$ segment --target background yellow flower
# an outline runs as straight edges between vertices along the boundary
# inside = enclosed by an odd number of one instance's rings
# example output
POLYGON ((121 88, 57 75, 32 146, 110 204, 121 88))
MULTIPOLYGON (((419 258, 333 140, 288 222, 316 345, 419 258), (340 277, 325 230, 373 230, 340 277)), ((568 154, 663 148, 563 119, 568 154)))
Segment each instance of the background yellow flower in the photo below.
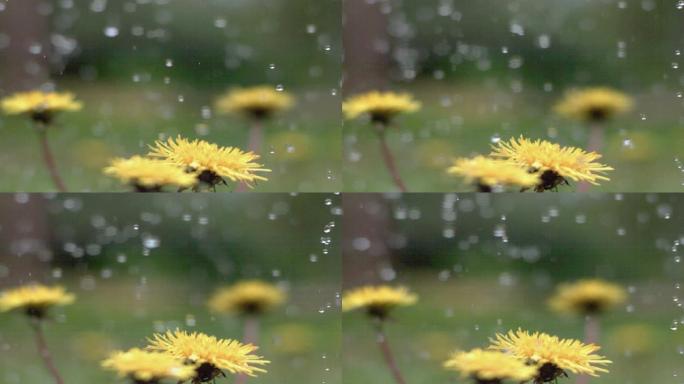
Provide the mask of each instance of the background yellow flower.
POLYGON ((208 303, 210 309, 215 312, 222 313, 251 314, 260 314, 270 310, 283 303, 285 299, 285 295, 283 291, 275 285, 265 282, 257 280, 249 280, 239 282, 231 286, 218 289, 210 299, 208 303))
POLYGON ((39 317, 44 315, 44 311, 52 306, 65 305, 73 303, 75 299, 74 295, 66 292, 64 288, 60 286, 51 287, 38 284, 33 285, 28 285, 4 291, 0 296, 0 312, 4 312, 17 309, 24 310, 30 315, 39 317))
POLYGON ((606 87, 595 87, 591 88, 572 90, 566 93, 564 97, 554 108, 558 114, 569 118, 586 121, 595 121, 599 122, 613 118, 615 115, 627 112, 632 108, 633 103, 630 97, 619 91, 606 87))
POLYGON ((406 306, 415 304, 418 298, 415 294, 409 292, 407 288, 403 287, 379 286, 365 286, 351 290, 343 295, 342 302, 342 311, 349 311, 359 309, 365 309, 370 315, 382 318, 386 317, 389 311, 398 306, 406 306))
POLYGON ((609 309, 623 303, 626 299, 626 290, 619 285, 598 279, 584 279, 571 283, 567 283, 559 285, 555 294, 549 301, 549 305, 553 310, 564 313, 576 313, 584 315, 604 312, 609 309))
POLYGON ((344 115, 348 119, 354 119, 363 115, 369 115, 372 121, 387 124, 395 116, 402 113, 411 113, 419 110, 421 106, 420 102, 414 100, 413 96, 407 93, 400 93, 372 91, 370 92, 353 96, 344 101, 342 107, 344 115))
POLYGON ((227 93, 217 99, 215 104, 216 108, 219 113, 239 113, 247 115, 254 118, 267 118, 277 112, 289 109, 294 105, 294 98, 288 92, 275 90, 273 86, 264 85, 252 87, 232 89, 227 93))

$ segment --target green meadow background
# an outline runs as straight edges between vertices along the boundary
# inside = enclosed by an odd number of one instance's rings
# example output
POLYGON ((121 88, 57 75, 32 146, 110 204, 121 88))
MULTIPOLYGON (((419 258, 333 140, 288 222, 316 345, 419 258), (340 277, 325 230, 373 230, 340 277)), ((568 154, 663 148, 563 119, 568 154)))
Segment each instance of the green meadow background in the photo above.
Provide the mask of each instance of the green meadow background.
MULTIPOLYGON (((213 110, 214 99, 229 88, 265 84, 282 87, 298 99, 295 108, 278 116, 267 124, 262 153, 265 166, 273 170, 269 181, 259 184, 254 191, 332 191, 341 189, 341 126, 338 90, 340 70, 339 1, 283 0, 260 0, 256 1, 206 1, 189 3, 164 1, 128 2, 58 2, 42 8, 28 3, 3 3, 0 16, 12 7, 29 7, 27 21, 45 30, 44 50, 51 81, 58 90, 74 92, 86 107, 81 112, 62 115, 49 137, 69 191, 127 191, 127 187, 101 173, 112 157, 144 154, 156 139, 179 135, 206 140, 227 146, 247 148, 248 122, 241 117, 216 115, 213 110)), ((0 116, 0 159, 5 165, 0 181, 0 191, 54 191, 42 164, 36 138, 31 126, 22 118, 0 116)), ((0 98, 25 87, 20 80, 7 78, 0 63, 0 98)), ((12 31, 0 25, 0 55, 12 54, 5 42, 19 40, 24 30, 12 31)))
MULTIPOLYGON (((550 333, 567 338, 582 338, 583 322, 581 318, 557 315, 549 310, 546 303, 557 284, 582 278, 599 277, 622 285, 629 291, 627 302, 602 317, 601 353, 613 361, 609 373, 589 382, 610 384, 616 383, 676 382, 679 377, 684 346, 680 284, 684 276, 681 258, 683 199, 677 195, 620 195, 588 194, 581 197, 566 194, 534 196, 446 195, 387 196, 381 204, 371 195, 366 206, 383 205, 371 212, 387 212, 380 221, 388 224, 365 235, 371 240, 370 248, 345 254, 345 267, 352 266, 378 249, 374 242, 385 242, 390 256, 378 261, 371 277, 361 278, 352 273, 346 274, 344 289, 364 284, 381 282, 406 286, 420 296, 417 305, 397 309, 387 325, 388 338, 407 383, 441 382, 464 383, 455 372, 444 371, 440 366, 454 350, 488 346, 488 339, 498 333, 519 328, 550 333), (376 233, 385 233, 384 238, 377 238, 376 233)), ((343 355, 344 379, 346 383, 371 382, 383 384, 394 383, 376 346, 373 328, 362 312, 343 313, 343 355)), ((569 379, 559 379, 559 383, 576 381, 572 374, 569 379)), ((345 249, 355 240, 345 238, 345 249)))
MULTIPOLYGON (((635 99, 634 111, 616 119, 606 126, 602 161, 616 169, 610 173, 611 180, 594 190, 609 192, 682 192, 684 180, 681 167, 684 117, 681 26, 684 16, 676 1, 626 0, 618 1, 514 0, 503 2, 495 0, 463 1, 428 0, 395 2, 381 10, 386 16, 387 34, 377 38, 387 43, 387 69, 382 73, 381 88, 412 93, 424 106, 419 112, 399 118, 387 137, 397 157, 399 171, 411 192, 472 191, 473 187, 444 172, 454 158, 489 153, 492 142, 520 136, 544 139, 570 146, 586 147, 588 133, 584 125, 554 116, 551 109, 569 88, 591 86, 608 86, 621 90, 635 99)), ((383 166, 376 135, 364 121, 345 122, 345 191, 387 191, 396 189, 383 166)), ((562 191, 574 191, 575 187, 563 187, 562 191)), ((362 83, 355 91, 365 90, 362 83)))
MULTIPOLYGON (((47 341, 66 382, 75 384, 126 382, 99 368, 100 361, 112 350, 143 346, 153 333, 177 328, 203 332, 223 338, 241 338, 242 326, 239 317, 210 314, 205 303, 215 288, 246 278, 256 278, 279 284, 288 294, 287 303, 263 318, 258 352, 271 362, 266 373, 248 381, 255 383, 341 383, 339 357, 341 330, 336 300, 340 284, 339 270, 338 231, 334 228, 339 212, 339 200, 336 196, 315 194, 299 197, 285 195, 235 196, 131 196, 113 195, 62 195, 54 197, 20 195, 0 197, 2 217, 19 210, 28 213, 18 221, 3 221, 3 247, 0 259, 0 286, 4 289, 29 281, 63 285, 78 296, 75 304, 52 310, 52 320, 46 326, 47 341)), ((0 361, 0 383, 50 383, 50 378, 36 354, 31 328, 22 313, 0 313, 0 343, 3 357, 0 361)), ((232 382, 231 377, 217 382, 232 382)))

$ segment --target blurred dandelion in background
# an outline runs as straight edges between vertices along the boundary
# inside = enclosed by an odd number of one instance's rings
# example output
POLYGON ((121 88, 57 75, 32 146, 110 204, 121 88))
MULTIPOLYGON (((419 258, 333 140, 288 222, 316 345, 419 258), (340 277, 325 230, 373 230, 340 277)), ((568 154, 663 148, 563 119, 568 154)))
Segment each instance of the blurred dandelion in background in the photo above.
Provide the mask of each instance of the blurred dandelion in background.
MULTIPOLYGON (((276 307, 283 304, 285 300, 285 295, 283 291, 276 286, 269 283, 257 280, 243 280, 231 286, 221 288, 216 291, 208 301, 208 305, 210 310, 215 313, 223 313, 232 314, 240 316, 243 322, 243 337, 242 342, 248 344, 255 344, 259 343, 260 317, 271 311, 276 307)), ((242 383, 246 380, 246 376, 242 375, 237 378, 236 383, 242 383)))
POLYGON ((61 177, 51 149, 48 141, 47 134, 51 127, 55 125, 55 120, 56 115, 62 112, 72 112, 81 110, 83 106, 81 102, 76 100, 74 95, 70 93, 47 92, 41 91, 31 91, 12 95, 0 100, 0 108, 6 115, 24 115, 30 118, 39 137, 42 156, 46 167, 58 191, 62 192, 66 192, 66 187, 61 177))
POLYGON ((271 118, 274 114, 291 108, 294 104, 294 97, 287 92, 280 90, 276 90, 273 86, 264 85, 245 88, 236 88, 229 91, 224 95, 218 98, 215 103, 217 112, 224 114, 238 114, 246 116, 251 122, 248 147, 249 150, 257 154, 262 154, 263 134, 263 121, 271 118))
POLYGON ((390 317, 391 312, 398 307, 414 305, 419 300, 417 296, 404 287, 378 286, 363 286, 344 293, 342 300, 342 310, 346 311, 361 310, 365 311, 375 327, 376 333, 376 341, 383 355, 384 360, 397 384, 405 384, 406 382, 400 371, 389 344, 385 330, 386 323, 390 317))
POLYGON ((411 94, 402 93, 372 91, 365 93, 352 96, 343 101, 342 108, 345 118, 350 120, 362 117, 368 117, 380 141, 380 149, 385 165, 397 188, 402 192, 408 191, 405 184, 396 166, 396 161, 388 145, 386 137, 388 128, 393 127, 395 118, 399 115, 418 111, 421 107, 421 103, 415 100, 411 94))
POLYGON ((75 300, 75 295, 66 292, 64 288, 59 286, 51 287, 38 284, 32 284, 8 290, 2 292, 0 296, 0 312, 15 311, 23 311, 28 318, 31 326, 34 331, 38 352, 56 384, 64 384, 64 381, 54 363, 44 335, 44 322, 50 318, 48 312, 51 307, 72 304, 75 300))

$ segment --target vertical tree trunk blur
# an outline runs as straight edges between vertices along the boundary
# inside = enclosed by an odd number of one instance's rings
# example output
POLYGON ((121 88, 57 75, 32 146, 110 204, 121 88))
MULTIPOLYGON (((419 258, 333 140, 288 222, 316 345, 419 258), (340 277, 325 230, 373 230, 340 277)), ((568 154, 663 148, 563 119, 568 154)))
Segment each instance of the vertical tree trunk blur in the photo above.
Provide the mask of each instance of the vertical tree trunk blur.
POLYGON ((352 286, 362 284, 377 283, 381 281, 380 272, 383 268, 391 267, 391 257, 386 241, 389 233, 390 217, 390 209, 381 194, 346 194, 341 198, 344 212, 343 221, 343 244, 342 248, 343 254, 343 286, 352 286))
POLYGON ((49 18, 41 12, 41 0, 23 0, 15 1, 2 1, 6 8, 0 14, 0 33, 9 37, 9 46, 0 51, 0 90, 6 94, 14 91, 34 88, 45 82, 48 76, 49 29, 49 18), (30 48, 33 46, 35 50, 40 46, 40 53, 32 53, 30 48))
POLYGON ((374 89, 381 89, 385 87, 387 79, 389 43, 387 31, 387 17, 380 11, 381 1, 359 0, 343 0, 343 38, 344 48, 343 71, 343 94, 348 95, 352 93, 374 89))
POLYGON ((48 276, 50 268, 48 262, 52 256, 50 249, 50 235, 46 207, 46 202, 43 198, 34 195, 28 202, 20 204, 15 201, 14 195, 10 194, 0 195, 0 287, 14 286, 32 281, 45 281, 48 276))

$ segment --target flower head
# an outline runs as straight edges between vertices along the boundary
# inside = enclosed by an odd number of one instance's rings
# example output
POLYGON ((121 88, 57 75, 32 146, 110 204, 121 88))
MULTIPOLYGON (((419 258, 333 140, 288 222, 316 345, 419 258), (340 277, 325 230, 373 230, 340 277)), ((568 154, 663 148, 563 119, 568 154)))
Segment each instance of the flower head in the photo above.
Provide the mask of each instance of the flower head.
POLYGON ((525 169, 508 161, 481 156, 472 158, 462 158, 455 160, 452 166, 448 169, 448 173, 465 177, 466 181, 470 183, 475 183, 483 191, 490 191, 494 189, 500 189, 504 186, 518 186, 524 188, 531 188, 540 183, 539 174, 530 173, 525 169))
POLYGON ((522 360, 510 354, 494 351, 490 351, 479 349, 475 349, 468 352, 462 351, 453 353, 449 359, 444 364, 445 369, 459 371, 463 378, 469 377, 473 378, 479 382, 500 382, 504 380, 510 380, 518 382, 522 382, 527 381, 535 377, 537 373, 537 367, 533 365, 528 365, 522 360))
POLYGON ((264 85, 245 88, 238 88, 231 90, 216 101, 216 108, 219 113, 240 113, 254 118, 261 119, 270 117, 274 113, 291 108, 294 103, 294 99, 289 93, 282 91, 277 91, 273 87, 264 85))
POLYGON ((82 103, 75 100, 75 96, 70 93, 47 92, 39 91, 29 91, 15 94, 0 100, 0 107, 7 115, 29 114, 34 121, 44 123, 50 123, 55 113, 63 111, 79 111, 82 107, 82 103))
POLYGON ((112 160, 109 167, 104 169, 104 173, 117 178, 126 183, 132 184, 139 191, 161 191, 162 187, 167 186, 177 186, 183 188, 189 188, 197 183, 197 175, 186 172, 178 166, 162 160, 146 158, 139 156, 134 156, 128 159, 118 158, 112 160))
POLYGON ((514 332, 510 330, 508 334, 497 334, 495 339, 491 341, 490 349, 512 354, 529 364, 534 364, 538 366, 538 372, 534 383, 550 382, 562 375, 567 375, 567 372, 596 376, 600 373, 609 371, 599 366, 610 364, 610 361, 595 353, 600 347, 593 344, 585 344, 575 339, 563 339, 543 333, 536 332, 531 334, 520 329, 514 332))
POLYGON ((585 315, 603 312, 608 309, 624 302, 626 298, 626 292, 621 286, 598 279, 585 279, 572 283, 559 285, 556 294, 548 301, 551 308, 559 312, 572 313, 577 313, 585 315))
POLYGON ((227 312, 242 314, 261 314, 283 303, 285 296, 281 289, 274 285, 264 282, 256 280, 246 280, 238 283, 232 286, 219 289, 211 298, 208 304, 211 310, 218 313, 227 312))
POLYGON ((112 353, 107 359, 102 362, 102 367, 109 370, 116 371, 120 377, 125 377, 130 378, 138 382, 151 383, 166 379, 171 379, 182 382, 190 379, 195 376, 195 366, 191 365, 185 365, 183 361, 169 354, 157 352, 151 352, 135 348, 127 351, 117 351, 112 353))
POLYGON ((173 331, 168 331, 164 334, 156 334, 149 341, 148 350, 164 352, 174 357, 197 365, 195 382, 205 382, 213 380, 217 376, 224 374, 224 370, 232 374, 242 374, 252 376, 264 371, 260 366, 270 363, 259 356, 252 353, 259 348, 251 344, 243 344, 238 341, 229 339, 221 339, 201 333, 188 333, 184 331, 177 330, 173 331))
POLYGON ((233 147, 223 147, 201 140, 189 140, 179 136, 175 139, 169 138, 165 141, 157 141, 154 146, 151 146, 149 156, 163 159, 184 169, 189 172, 197 173, 198 180, 213 186, 224 181, 224 177, 233 181, 244 182, 250 185, 254 182, 267 179, 255 173, 262 172, 269 172, 268 168, 264 169, 262 165, 253 161, 260 159, 258 155, 251 152, 245 152, 233 147))
POLYGON ((53 306, 59 306, 71 304, 75 300, 75 296, 66 292, 64 288, 59 286, 51 287, 38 284, 32 284, 4 291, 0 296, 0 312, 6 312, 12 310, 23 310, 30 316, 41 318, 45 315, 46 310, 53 306))
POLYGON ((494 146, 491 156, 504 159, 526 169, 530 172, 539 173, 541 182, 536 188, 537 192, 552 189, 563 183, 567 183, 567 178, 576 181, 585 181, 595 185, 600 181, 609 179, 603 175, 607 171, 613 170, 613 168, 597 162, 602 156, 594 152, 587 152, 575 147, 562 147, 558 144, 540 140, 532 141, 521 136, 519 139, 513 138, 506 142, 500 142, 494 146))
POLYGON ((372 91, 367 93, 350 97, 342 104, 343 113, 347 119, 354 119, 364 115, 369 115, 372 121, 384 124, 388 124, 392 118, 401 113, 409 113, 414 112, 420 109, 421 103, 413 99, 413 96, 407 93, 400 93, 372 91))
POLYGON ((569 91, 565 96, 555 107, 556 113, 563 116, 579 120, 600 122, 611 118, 618 114, 624 113, 630 110, 633 104, 631 98, 621 92, 605 87, 596 87, 569 91))
POLYGON ((342 311, 349 311, 359 309, 365 309, 369 315, 381 319, 386 318, 390 311, 396 307, 412 305, 417 301, 417 295, 410 293, 405 287, 377 286, 366 286, 354 289, 349 292, 345 293, 342 299, 342 311))

